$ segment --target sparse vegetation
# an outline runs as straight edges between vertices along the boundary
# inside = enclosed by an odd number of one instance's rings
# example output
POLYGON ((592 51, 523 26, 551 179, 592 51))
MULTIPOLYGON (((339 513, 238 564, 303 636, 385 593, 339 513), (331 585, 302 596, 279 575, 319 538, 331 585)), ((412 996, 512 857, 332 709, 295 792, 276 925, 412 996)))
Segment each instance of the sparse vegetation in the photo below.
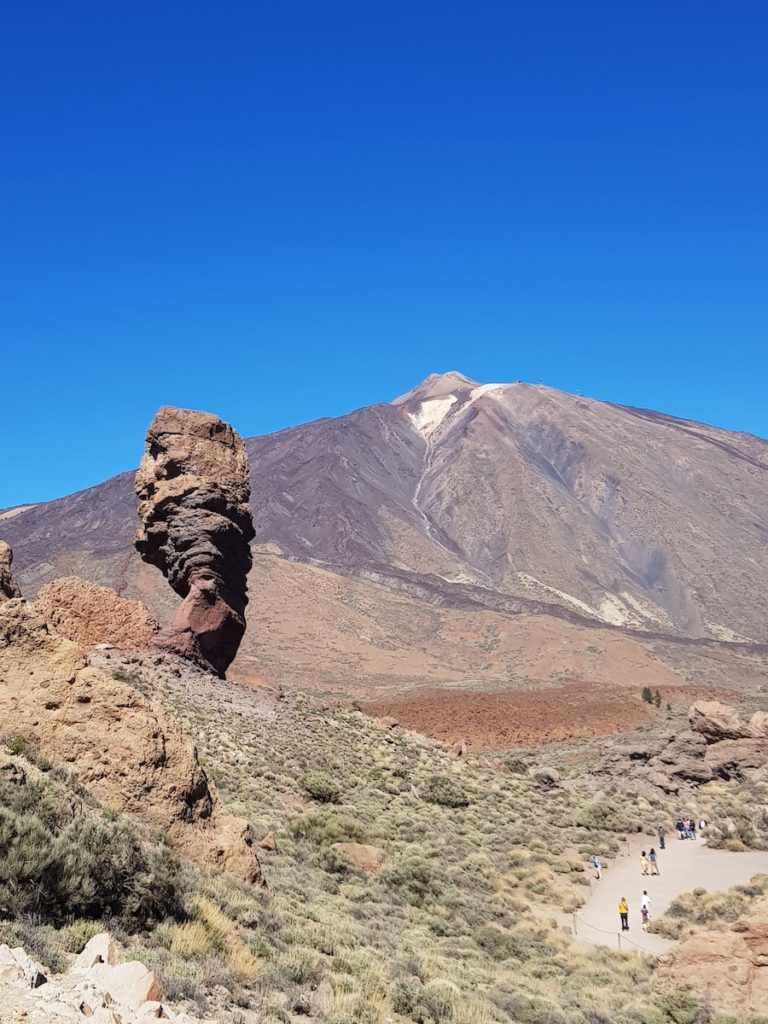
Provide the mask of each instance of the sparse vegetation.
POLYGON ((110 821, 86 808, 61 785, 47 781, 10 781, 0 778, 0 908, 4 916, 15 920, 30 915, 55 924, 73 918, 95 919, 107 916, 117 918, 129 925, 154 923, 179 910, 178 863, 167 846, 142 842, 134 828, 124 821, 110 821))
MULTIPOLYGON (((359 713, 339 710, 319 714, 304 701, 283 701, 272 718, 234 714, 216 685, 199 695, 170 678, 157 685, 157 696, 175 709, 187 731, 201 737, 201 753, 228 806, 252 821, 257 833, 274 832, 280 852, 260 855, 270 887, 258 891, 227 876, 183 867, 176 888, 186 912, 136 932, 130 921, 109 923, 130 953, 160 973, 170 997, 231 1024, 291 1023, 306 1018, 325 1024, 382 1024, 394 1014, 414 1024, 502 1024, 510 1020, 532 1024, 683 1024, 691 1005, 678 993, 659 994, 651 964, 638 955, 577 947, 557 924, 555 914, 581 906, 587 894, 586 860, 597 848, 607 857, 619 850, 622 834, 670 818, 674 810, 668 798, 630 799, 617 783, 603 784, 598 800, 582 766, 596 761, 588 742, 518 751, 495 769, 475 758, 458 762, 443 748, 376 725, 359 713), (339 842, 373 843, 385 849, 388 865, 375 876, 353 870, 331 846, 339 842)), ((32 934, 44 962, 63 956, 75 928, 82 939, 89 921, 55 929, 18 919, 7 925, 29 949, 32 934)), ((707 789, 701 805, 720 808, 729 822, 743 803, 738 787, 721 784, 707 789)), ((96 818, 103 827, 117 828, 122 822, 96 818)))

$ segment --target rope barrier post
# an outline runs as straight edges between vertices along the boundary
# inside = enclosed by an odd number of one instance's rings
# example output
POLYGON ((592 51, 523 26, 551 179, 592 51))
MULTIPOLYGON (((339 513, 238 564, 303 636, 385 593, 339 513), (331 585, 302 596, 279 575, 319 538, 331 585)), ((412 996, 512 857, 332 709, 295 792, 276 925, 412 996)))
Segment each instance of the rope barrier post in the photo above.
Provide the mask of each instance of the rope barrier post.
POLYGON ((573 920, 573 926, 572 924, 573 934, 574 936, 577 935, 577 919, 576 912, 573 912, 572 916, 573 920))
POLYGON ((621 935, 620 931, 617 935, 618 946, 618 950, 621 951, 621 935))

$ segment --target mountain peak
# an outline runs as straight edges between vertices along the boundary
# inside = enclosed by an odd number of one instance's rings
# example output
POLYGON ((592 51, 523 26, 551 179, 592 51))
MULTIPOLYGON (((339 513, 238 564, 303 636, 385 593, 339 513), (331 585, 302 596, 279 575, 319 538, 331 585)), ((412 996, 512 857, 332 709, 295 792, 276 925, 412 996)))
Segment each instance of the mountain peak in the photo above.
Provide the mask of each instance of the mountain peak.
POLYGON ((401 405, 411 402, 439 398, 469 390, 478 386, 478 382, 456 371, 448 371, 441 374, 432 374, 414 388, 394 400, 392 404, 401 405))

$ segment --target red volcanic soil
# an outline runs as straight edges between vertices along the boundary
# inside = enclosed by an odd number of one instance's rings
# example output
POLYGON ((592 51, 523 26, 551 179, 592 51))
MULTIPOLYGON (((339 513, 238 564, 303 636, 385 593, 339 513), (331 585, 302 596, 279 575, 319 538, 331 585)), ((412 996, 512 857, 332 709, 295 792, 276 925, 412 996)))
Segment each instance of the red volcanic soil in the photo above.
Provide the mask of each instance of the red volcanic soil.
MULTIPOLYGON (((396 699, 361 702, 357 704, 366 714, 376 717, 394 717, 402 726, 449 744, 464 742, 472 749, 491 749, 515 746, 530 746, 587 737, 617 734, 656 720, 663 720, 664 712, 642 701, 640 692, 623 687, 604 688, 582 683, 532 691, 483 692, 437 689, 426 689, 413 696, 396 699)), ((696 699, 717 699, 737 703, 739 699, 734 693, 717 688, 681 686, 665 689, 662 694, 662 710, 669 700, 674 706, 687 708, 696 699)))
MULTIPOLYGON (((486 692, 426 690, 414 696, 398 699, 363 702, 359 705, 365 713, 377 717, 394 717, 405 727, 450 744, 464 740, 471 749, 500 748, 518 745, 533 745, 622 732, 655 719, 661 712, 641 700, 640 693, 628 692, 626 688, 598 689, 583 683, 524 692, 486 692)), ((691 690, 686 690, 686 700, 695 699, 691 690)))

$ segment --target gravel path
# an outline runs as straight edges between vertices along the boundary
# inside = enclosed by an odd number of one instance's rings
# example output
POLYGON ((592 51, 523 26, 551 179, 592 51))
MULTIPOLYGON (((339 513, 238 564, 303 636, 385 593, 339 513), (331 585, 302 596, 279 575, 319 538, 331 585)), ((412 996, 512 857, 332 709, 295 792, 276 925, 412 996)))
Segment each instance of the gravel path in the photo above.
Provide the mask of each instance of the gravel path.
POLYGON ((674 834, 668 838, 665 851, 658 850, 661 876, 643 877, 640 868, 640 850, 650 848, 648 836, 631 840, 624 851, 603 868, 603 880, 592 882, 589 900, 576 914, 576 936, 581 941, 617 948, 621 937, 621 948, 637 948, 653 954, 660 954, 672 947, 675 943, 657 935, 642 932, 640 913, 641 896, 645 888, 651 898, 651 916, 659 918, 675 897, 701 886, 711 892, 723 890, 748 882, 756 873, 768 873, 768 853, 764 851, 732 852, 707 848, 701 839, 680 841, 674 834), (621 935, 617 904, 623 895, 629 905, 630 932, 621 935))

